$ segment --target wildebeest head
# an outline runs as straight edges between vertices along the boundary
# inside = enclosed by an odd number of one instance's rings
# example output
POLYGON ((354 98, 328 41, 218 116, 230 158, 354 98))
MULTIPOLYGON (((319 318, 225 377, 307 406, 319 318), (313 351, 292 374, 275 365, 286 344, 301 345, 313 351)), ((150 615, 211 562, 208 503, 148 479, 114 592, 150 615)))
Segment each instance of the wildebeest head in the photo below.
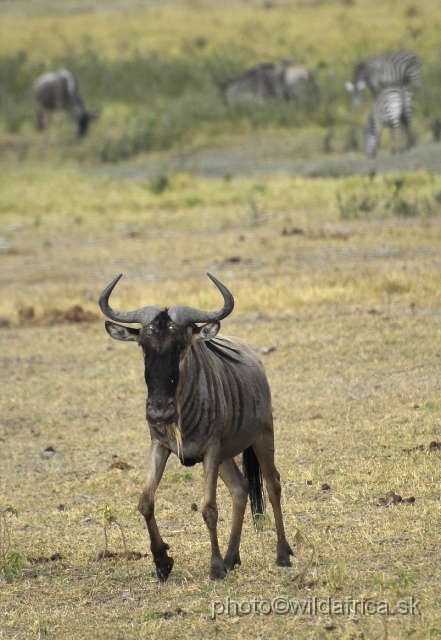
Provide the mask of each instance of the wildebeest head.
POLYGON ((188 355, 192 345, 199 341, 208 341, 216 336, 220 327, 220 321, 232 312, 234 305, 234 298, 228 289, 214 277, 207 274, 224 296, 224 306, 220 311, 207 312, 184 306, 177 306, 161 311, 157 306, 147 306, 132 312, 119 312, 112 309, 108 302, 109 296, 121 277, 119 276, 104 290, 100 297, 99 304, 102 311, 108 318, 121 322, 142 324, 140 329, 131 328, 106 321, 105 326, 107 331, 112 338, 122 341, 135 341, 143 349, 145 372, 145 379, 148 391, 146 414, 148 422, 154 425, 174 423, 178 418, 178 411, 176 397, 179 380, 181 364, 188 355), (200 328, 196 323, 205 323, 200 328))
POLYGON ((90 121, 98 117, 97 113, 86 110, 76 116, 76 134, 78 138, 82 137, 86 135, 89 129, 90 121))

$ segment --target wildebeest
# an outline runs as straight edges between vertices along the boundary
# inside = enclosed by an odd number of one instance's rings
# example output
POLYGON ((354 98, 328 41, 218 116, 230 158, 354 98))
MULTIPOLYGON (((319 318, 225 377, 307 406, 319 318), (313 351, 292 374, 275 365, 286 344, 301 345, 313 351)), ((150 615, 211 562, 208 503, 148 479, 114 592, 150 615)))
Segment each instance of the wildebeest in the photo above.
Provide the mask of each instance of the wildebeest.
POLYGON ((68 112, 73 115, 76 125, 76 135, 80 137, 84 136, 88 130, 90 121, 98 116, 97 114, 87 110, 79 90, 77 81, 73 73, 65 69, 62 69, 55 72, 47 73, 37 78, 33 87, 33 94, 37 104, 37 125, 39 129, 44 129, 46 125, 46 120, 45 116, 46 112, 51 111, 63 110, 68 112))
POLYGON ((310 70, 305 67, 286 62, 281 65, 281 79, 283 90, 283 95, 286 100, 305 101, 309 101, 317 102, 319 98, 319 94, 314 75, 310 70))
POLYGON ((395 135, 400 133, 400 124, 404 127, 407 137, 407 148, 411 147, 411 138, 410 127, 412 118, 413 104, 412 92, 406 87, 388 87, 382 91, 375 101, 366 126, 364 132, 364 141, 366 153, 369 157, 375 157, 380 144, 382 129, 384 125, 389 126, 391 135, 391 145, 392 151, 397 151, 397 146, 395 140, 395 135))
POLYGON ((262 474, 265 480, 275 519, 277 534, 277 565, 290 566, 291 549, 285 536, 280 500, 281 492, 280 476, 274 464, 274 439, 270 389, 262 363, 253 351, 239 338, 219 335, 220 321, 232 312, 235 300, 229 290, 213 276, 208 275, 223 295, 224 305, 220 311, 207 312, 184 306, 161 310, 155 306, 147 306, 132 312, 114 311, 107 300, 122 275, 114 279, 102 293, 99 302, 102 312, 113 321, 140 324, 141 328, 130 328, 106 321, 106 331, 116 340, 137 342, 142 349, 144 358, 144 375, 147 387, 146 417, 149 425, 151 440, 146 483, 138 507, 146 522, 151 542, 151 549, 158 579, 165 583, 175 562, 167 553, 169 547, 160 536, 154 515, 154 497, 171 451, 178 457, 183 465, 190 466, 202 462, 204 471, 203 504, 202 513, 211 540, 211 560, 210 579, 222 579, 241 562, 239 550, 244 514, 249 492, 253 516, 263 513, 262 474), (216 488, 219 474, 229 490, 233 503, 233 522, 227 551, 224 559, 220 552, 217 534, 218 509, 216 503, 216 488), (245 478, 233 459, 242 452, 245 478))
POLYGON ((297 101, 317 100, 318 93, 313 74, 305 67, 286 62, 279 65, 272 63, 263 63, 255 66, 227 82, 223 87, 225 102, 230 105, 235 103, 247 96, 254 96, 260 99, 275 98, 297 101))
POLYGON ((378 95, 381 86, 400 86, 412 84, 419 87, 421 82, 420 75, 420 70, 421 62, 418 56, 412 52, 408 51, 399 51, 397 52, 390 52, 380 56, 374 56, 360 63, 355 67, 353 82, 345 82, 346 89, 350 95, 354 105, 358 106, 362 104, 362 93, 365 87, 369 88, 374 98, 378 95))
POLYGON ((283 97, 283 89, 280 76, 280 66, 272 63, 263 63, 255 66, 228 81, 223 87, 224 96, 226 103, 230 105, 240 100, 245 96, 251 95, 263 99, 271 97, 283 97))

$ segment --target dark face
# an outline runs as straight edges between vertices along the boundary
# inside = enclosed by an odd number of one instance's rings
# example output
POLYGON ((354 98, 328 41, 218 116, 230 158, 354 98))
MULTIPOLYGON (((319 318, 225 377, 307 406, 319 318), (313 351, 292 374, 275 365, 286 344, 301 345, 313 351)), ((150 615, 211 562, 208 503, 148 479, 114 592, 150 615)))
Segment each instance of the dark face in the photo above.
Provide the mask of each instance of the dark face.
POLYGON ((179 368, 180 362, 192 342, 192 327, 181 327, 173 323, 166 312, 162 312, 149 326, 143 327, 139 343, 143 350, 145 368, 144 375, 148 391, 146 410, 147 420, 152 424, 168 424, 177 421, 176 395, 179 379, 179 368))
POLYGON ((76 131, 78 137, 82 137, 86 135, 88 131, 91 120, 97 117, 94 113, 90 112, 86 112, 77 117, 76 122, 76 131))
POLYGON ((176 394, 178 387, 180 372, 180 365, 195 342, 202 340, 209 340, 215 337, 221 324, 216 320, 200 327, 194 325, 182 326, 173 323, 166 310, 159 313, 152 323, 140 329, 133 329, 109 322, 105 322, 106 329, 113 338, 124 341, 136 341, 143 350, 144 360, 144 375, 148 392, 146 407, 146 416, 149 423, 153 425, 168 424, 175 422, 178 418, 176 394))
POLYGON ((83 114, 77 118, 76 127, 77 131, 77 135, 78 137, 82 137, 87 133, 89 126, 89 119, 87 114, 83 114))

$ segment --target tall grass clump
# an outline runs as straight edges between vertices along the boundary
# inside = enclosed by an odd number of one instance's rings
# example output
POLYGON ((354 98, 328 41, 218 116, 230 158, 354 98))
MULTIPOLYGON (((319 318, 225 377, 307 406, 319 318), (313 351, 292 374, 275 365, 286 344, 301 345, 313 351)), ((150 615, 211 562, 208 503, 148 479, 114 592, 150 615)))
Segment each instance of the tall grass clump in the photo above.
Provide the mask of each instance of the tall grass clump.
POLYGON ((361 219, 370 217, 391 215, 403 218, 413 218, 418 217, 426 221, 433 216, 440 214, 441 194, 435 190, 429 189, 423 193, 418 193, 421 189, 421 183, 416 189, 414 185, 408 184, 409 180, 404 175, 386 176, 381 180, 375 180, 373 173, 369 179, 359 183, 356 189, 337 190, 336 195, 337 205, 341 220, 348 220, 361 219))
POLYGON ((20 51, 13 55, 0 57, 0 121, 3 125, 6 131, 12 133, 18 133, 23 123, 32 118, 31 101, 31 90, 32 84, 35 79, 44 69, 44 64, 38 63, 30 62, 25 51, 20 51))

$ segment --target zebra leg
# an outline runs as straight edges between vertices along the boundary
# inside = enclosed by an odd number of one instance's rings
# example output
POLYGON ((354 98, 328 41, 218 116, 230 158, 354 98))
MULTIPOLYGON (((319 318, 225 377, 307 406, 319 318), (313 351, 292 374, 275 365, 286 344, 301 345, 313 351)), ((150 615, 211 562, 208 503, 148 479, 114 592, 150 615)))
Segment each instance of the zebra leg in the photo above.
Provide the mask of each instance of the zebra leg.
POLYGON ((412 134, 410 128, 410 123, 406 121, 403 121, 403 126, 405 130, 406 134, 406 147, 405 147, 407 150, 411 148, 413 143, 412 134))
POLYGON ((166 581, 172 569, 174 562, 173 558, 168 556, 167 552, 169 545, 165 543, 159 533, 156 521, 154 515, 154 495, 161 479, 168 459, 171 451, 156 441, 153 441, 150 448, 146 484, 139 501, 138 509, 145 519, 151 542, 151 549, 156 569, 157 576, 160 582, 166 581))
POLYGON ((274 458, 274 435, 272 422, 266 426, 252 446, 257 457, 264 477, 275 520, 277 535, 277 556, 276 561, 278 566, 291 566, 290 556, 294 555, 285 535, 283 519, 281 507, 281 490, 280 475, 275 467, 274 458))
MULTIPOLYGON (((394 154, 400 149, 397 149, 397 129, 394 125, 390 125, 390 135, 391 153, 394 154)), ((398 131, 398 138, 399 136, 399 129, 398 131)))
POLYGON ((225 579, 227 571, 225 563, 220 553, 217 533, 218 511, 216 500, 216 491, 219 472, 220 457, 219 453, 220 445, 212 444, 206 451, 203 459, 204 477, 204 497, 203 501, 202 514, 209 533, 211 545, 211 555, 210 580, 218 580, 225 579))
POLYGON ((233 503, 233 522, 227 552, 225 556, 224 561, 227 571, 233 570, 236 565, 241 565, 239 549, 244 516, 246 507, 249 489, 249 484, 240 471, 233 459, 222 462, 219 468, 219 474, 225 484, 229 490, 233 503))

